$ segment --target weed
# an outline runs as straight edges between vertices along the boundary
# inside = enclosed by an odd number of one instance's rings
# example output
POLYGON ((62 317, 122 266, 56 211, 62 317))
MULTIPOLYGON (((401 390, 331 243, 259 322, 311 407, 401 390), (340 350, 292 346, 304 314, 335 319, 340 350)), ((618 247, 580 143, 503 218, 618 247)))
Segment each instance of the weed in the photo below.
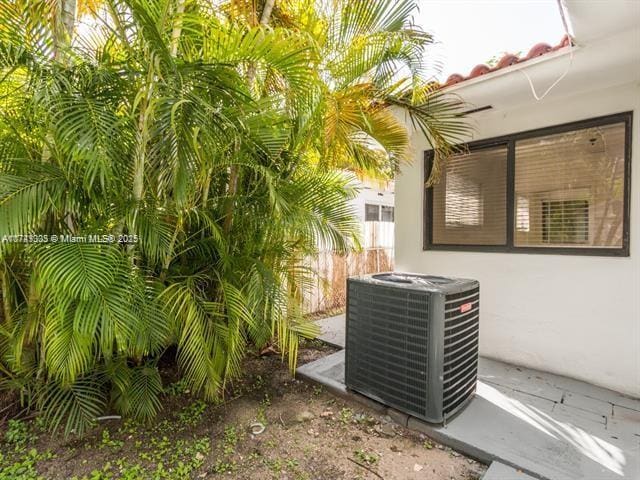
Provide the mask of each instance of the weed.
POLYGON ((261 456, 259 452, 253 451, 255 452, 250 453, 247 458, 250 461, 254 461, 260 458, 261 456))
POLYGON ((275 459, 264 459, 265 464, 271 471, 277 475, 280 475, 283 469, 283 463, 281 459, 277 458, 275 459))
POLYGON ((257 420, 266 426, 267 425, 266 410, 271 404, 270 398, 266 392, 262 401, 261 401, 257 411, 256 418, 257 420))
POLYGON ((102 431, 102 437, 100 445, 100 448, 121 448, 125 443, 121 440, 111 438, 109 430, 106 429, 102 431))
POLYGON ((39 480, 44 478, 38 475, 35 467, 37 462, 54 457, 50 452, 40 453, 34 448, 25 452, 21 451, 17 457, 6 456, 0 453, 0 480, 39 480))
POLYGON ((235 452, 235 448, 238 442, 238 434, 235 426, 225 426, 224 436, 222 444, 224 455, 230 455, 235 452))
POLYGON ((178 414, 178 418, 180 421, 182 423, 189 426, 193 426, 197 425, 201 418, 207 406, 206 402, 201 400, 197 400, 191 404, 181 410, 178 414))
POLYGON ((5 441, 10 444, 15 446, 17 448, 26 446, 26 444, 37 440, 37 436, 30 432, 29 426, 27 423, 20 420, 9 420, 7 430, 5 433, 5 441))
POLYGON ((359 424, 360 425, 365 425, 372 426, 376 424, 376 419, 372 416, 365 413, 357 413, 359 414, 355 414, 353 418, 355 423, 359 424))
POLYGON ((171 396, 177 396, 181 395, 185 393, 189 393, 188 385, 185 378, 183 378, 175 382, 168 385, 164 389, 164 393, 171 396))
POLYGON ((255 379, 252 386, 252 390, 257 391, 257 390, 261 390, 265 386, 265 382, 264 378, 260 375, 256 375, 255 379))
POLYGON ((359 460, 364 463, 369 465, 373 465, 377 463, 379 459, 377 455, 372 453, 368 453, 361 449, 359 449, 354 451, 354 456, 359 460))
POLYGON ((347 424, 351 422, 353 418, 353 411, 349 408, 342 408, 340 411, 340 420, 343 424, 347 424))
POLYGON ((234 461, 225 461, 219 458, 211 469, 212 472, 217 474, 232 473, 237 470, 237 463, 234 461))
POLYGON ((256 415, 256 420, 266 426, 267 425, 266 410, 261 404, 258 408, 256 415))

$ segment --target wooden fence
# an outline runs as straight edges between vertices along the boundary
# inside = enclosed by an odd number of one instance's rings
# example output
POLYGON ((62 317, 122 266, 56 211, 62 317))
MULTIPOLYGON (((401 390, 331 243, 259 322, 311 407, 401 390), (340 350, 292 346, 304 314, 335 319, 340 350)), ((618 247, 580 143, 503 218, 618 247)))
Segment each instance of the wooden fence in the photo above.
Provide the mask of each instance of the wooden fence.
POLYGON ((330 251, 321 252, 318 256, 309 260, 309 264, 315 273, 316 281, 312 289, 305 295, 304 308, 306 313, 317 313, 345 308, 346 302, 346 281, 347 277, 393 270, 394 261, 393 256, 393 247, 368 247, 357 253, 352 253, 342 256, 330 251))

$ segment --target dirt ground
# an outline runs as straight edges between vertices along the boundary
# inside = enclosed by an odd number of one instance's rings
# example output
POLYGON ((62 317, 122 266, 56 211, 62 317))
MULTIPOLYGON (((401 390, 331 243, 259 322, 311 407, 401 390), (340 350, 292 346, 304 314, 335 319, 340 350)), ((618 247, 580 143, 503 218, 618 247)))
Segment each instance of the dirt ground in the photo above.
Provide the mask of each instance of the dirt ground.
MULTIPOLYGON (((180 383, 169 383, 162 413, 152 425, 144 426, 118 420, 104 421, 86 438, 63 440, 38 431, 36 422, 31 423, 25 437, 30 441, 20 449, 4 440, 1 445, 0 480, 11 478, 78 479, 181 479, 192 478, 325 480, 348 479, 424 479, 479 479, 485 470, 484 466, 432 441, 424 436, 399 427, 359 404, 345 402, 317 386, 293 379, 278 356, 268 357, 252 357, 247 360, 245 377, 233 387, 231 396, 222 404, 210 405, 193 398, 180 383), (11 472, 20 471, 10 462, 23 462, 27 473, 13 478, 11 472), (266 427, 262 433, 252 434, 250 426, 257 421, 266 427)), ((331 352, 329 347, 313 344, 301 349, 299 363, 305 363, 331 352)), ((254 424, 256 431, 263 427, 254 424)))

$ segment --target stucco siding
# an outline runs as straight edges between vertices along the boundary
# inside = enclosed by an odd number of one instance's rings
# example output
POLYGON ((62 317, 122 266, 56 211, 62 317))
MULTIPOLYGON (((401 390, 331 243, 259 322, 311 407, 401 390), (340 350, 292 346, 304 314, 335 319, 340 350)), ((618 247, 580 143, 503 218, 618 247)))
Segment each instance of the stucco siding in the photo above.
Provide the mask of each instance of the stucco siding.
POLYGON ((396 181, 395 256, 397 270, 476 278, 481 282, 481 355, 580 379, 640 398, 640 86, 636 83, 557 98, 552 95, 539 102, 532 99, 511 110, 500 109, 481 113, 474 117, 476 132, 471 140, 477 140, 621 112, 633 111, 630 257, 612 257, 443 251, 423 251, 423 153, 428 147, 424 138, 418 133, 413 135, 414 163, 404 166, 396 181))

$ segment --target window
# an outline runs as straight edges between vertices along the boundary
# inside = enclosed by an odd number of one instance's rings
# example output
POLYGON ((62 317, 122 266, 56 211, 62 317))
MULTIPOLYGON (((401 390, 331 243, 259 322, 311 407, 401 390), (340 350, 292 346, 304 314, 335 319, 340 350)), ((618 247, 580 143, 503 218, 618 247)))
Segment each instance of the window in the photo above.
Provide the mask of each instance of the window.
POLYGON ((390 206, 371 204, 365 204, 365 221, 375 221, 390 222, 394 222, 394 207, 390 206))
POLYGON ((385 205, 381 206, 381 221, 384 222, 394 222, 394 207, 388 206, 383 206, 385 205))
POLYGON ((433 233, 434 243, 449 245, 501 245, 506 243, 506 177, 507 149, 505 145, 491 148, 480 149, 463 155, 458 155, 448 160, 440 181, 433 189, 434 212, 433 233))
POLYGON ((444 166, 439 182, 432 188, 427 189, 425 203, 425 249, 456 249, 543 253, 558 253, 629 256, 629 221, 631 113, 625 113, 468 144, 467 153, 451 157, 444 166))
POLYGON ((516 231, 514 246, 553 247, 568 246, 572 247, 623 248, 623 234, 625 167, 625 123, 618 122, 608 125, 600 125, 515 141, 515 192, 518 197, 526 199, 530 206, 530 229, 526 232, 516 231))
POLYGON ((379 221, 380 219, 380 212, 379 205, 371 204, 365 204, 365 221, 379 221))

